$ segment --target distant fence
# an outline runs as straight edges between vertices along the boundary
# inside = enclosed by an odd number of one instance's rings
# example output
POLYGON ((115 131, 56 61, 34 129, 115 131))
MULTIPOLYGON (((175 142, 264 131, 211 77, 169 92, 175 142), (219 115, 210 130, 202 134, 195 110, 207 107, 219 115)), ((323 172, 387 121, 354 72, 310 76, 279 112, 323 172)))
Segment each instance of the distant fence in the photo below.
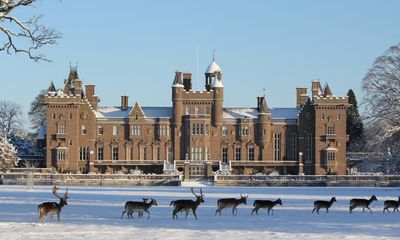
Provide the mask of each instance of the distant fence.
MULTIPOLYGON (((126 174, 58 174, 38 173, 34 173, 33 178, 34 185, 79 185, 110 186, 129 186, 154 185, 177 186, 179 185, 181 179, 179 175, 148 175, 144 174, 140 175, 126 174)), ((0 173, 0 184, 9 185, 23 185, 27 184, 28 178, 28 173, 0 173)))
POLYGON ((222 186, 295 186, 329 186, 358 187, 396 187, 400 186, 400 175, 381 176, 359 175, 326 175, 322 176, 314 175, 282 175, 278 176, 258 175, 214 175, 214 181, 215 185, 222 186))
MULTIPOLYGON (((214 185, 219 186, 269 186, 273 187, 318 186, 325 186, 332 187, 336 186, 347 187, 400 187, 400 175, 385 175, 381 176, 361 175, 326 175, 322 176, 306 175, 280 175, 276 176, 262 175, 214 175, 214 185)), ((179 186, 182 180, 182 175, 139 174, 141 175, 131 174, 61 174, 39 173, 33 173, 33 183, 36 185, 76 185, 111 186, 162 186, 179 186)), ((22 173, 0 173, 0 184, 9 185, 24 185, 28 183, 29 179, 27 172, 22 173)))

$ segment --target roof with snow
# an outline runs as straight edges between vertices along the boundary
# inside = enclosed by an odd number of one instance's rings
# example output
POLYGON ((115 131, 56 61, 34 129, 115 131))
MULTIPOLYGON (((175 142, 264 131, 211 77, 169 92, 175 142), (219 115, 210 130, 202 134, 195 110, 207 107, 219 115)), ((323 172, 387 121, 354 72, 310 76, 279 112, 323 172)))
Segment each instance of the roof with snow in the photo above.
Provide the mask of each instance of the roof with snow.
MULTIPOLYGON (((259 113, 256 108, 224 108, 223 114, 223 118, 231 119, 246 118, 250 118, 252 119, 257 118, 259 113)), ((127 111, 122 111, 120 107, 99 107, 96 112, 95 110, 96 118, 129 118, 129 114, 132 108, 133 107, 128 107, 127 111)), ((173 118, 172 107, 140 107, 143 111, 145 118, 173 118)), ((272 119, 297 119, 299 109, 295 108, 273 108, 268 110, 272 115, 272 119)))
MULTIPOLYGON (((259 113, 256 108, 224 108, 223 117, 224 118, 257 118, 259 113)), ((271 114, 273 119, 297 119, 298 114, 300 109, 296 108, 275 108, 271 109, 268 110, 271 114)))
POLYGON ((222 74, 222 71, 218 64, 214 61, 207 67, 209 68, 207 68, 205 73, 210 73, 221 72, 222 74))
MULTIPOLYGON (((132 109, 132 107, 128 107, 127 110, 123 111, 120 107, 99 107, 97 111, 95 111, 96 117, 97 118, 129 118, 129 114, 132 109)), ((145 117, 148 118, 171 118, 172 116, 172 107, 141 107, 145 117)))

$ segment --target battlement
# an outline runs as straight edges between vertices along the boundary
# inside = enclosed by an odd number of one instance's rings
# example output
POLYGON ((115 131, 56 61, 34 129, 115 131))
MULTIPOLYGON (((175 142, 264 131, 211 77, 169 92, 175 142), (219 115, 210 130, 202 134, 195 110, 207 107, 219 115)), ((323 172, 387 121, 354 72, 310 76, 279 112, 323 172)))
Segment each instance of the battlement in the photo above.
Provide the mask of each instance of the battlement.
POLYGON ((186 99, 189 100, 189 99, 192 100, 196 99, 199 100, 213 100, 214 94, 213 95, 214 91, 212 90, 208 91, 196 90, 191 90, 187 91, 184 91, 182 95, 183 99, 186 100, 186 99))
POLYGON ((320 96, 313 96, 313 102, 315 105, 338 104, 348 104, 348 97, 346 96, 326 96, 328 97, 320 96))

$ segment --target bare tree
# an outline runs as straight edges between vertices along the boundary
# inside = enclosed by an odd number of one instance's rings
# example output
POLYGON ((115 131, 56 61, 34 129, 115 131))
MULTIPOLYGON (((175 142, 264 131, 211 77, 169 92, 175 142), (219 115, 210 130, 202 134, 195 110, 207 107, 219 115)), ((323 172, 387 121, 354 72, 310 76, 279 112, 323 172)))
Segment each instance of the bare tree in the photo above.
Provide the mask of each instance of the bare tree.
POLYGON ((0 132, 8 136, 13 132, 15 132, 19 129, 21 128, 22 122, 22 115, 21 106, 15 103, 8 101, 0 101, 0 132))
POLYGON ((62 37, 59 32, 40 24, 40 20, 43 16, 33 16, 27 19, 21 19, 16 17, 13 14, 15 10, 25 7, 33 6, 38 0, 0 0, 0 31, 3 35, 3 42, 0 46, 0 51, 4 51, 8 54, 17 53, 22 53, 27 55, 28 57, 36 62, 41 61, 51 61, 44 55, 35 53, 35 51, 45 45, 49 45, 56 44, 58 39, 62 37))
POLYGON ((28 114, 30 118, 31 122, 33 126, 31 127, 36 131, 34 132, 38 132, 41 126, 42 125, 46 123, 46 109, 44 103, 44 96, 47 92, 48 91, 44 89, 40 91, 40 92, 36 97, 31 103, 31 106, 30 110, 28 114))
POLYGON ((384 128, 381 128, 381 133, 379 136, 381 142, 382 142, 400 132, 400 44, 391 47, 381 56, 376 59, 373 65, 364 78, 362 85, 363 89, 366 93, 364 99, 364 104, 366 108, 366 116, 370 123, 371 122, 380 121, 384 128))

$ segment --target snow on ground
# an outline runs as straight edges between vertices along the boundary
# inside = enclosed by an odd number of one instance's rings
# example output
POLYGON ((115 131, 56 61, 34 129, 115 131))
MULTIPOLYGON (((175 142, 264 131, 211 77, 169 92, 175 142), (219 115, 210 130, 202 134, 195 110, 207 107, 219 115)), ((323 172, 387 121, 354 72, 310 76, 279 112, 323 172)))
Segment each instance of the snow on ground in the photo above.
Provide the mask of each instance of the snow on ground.
MULTIPOLYGON (((400 194, 400 188, 269 188, 204 187, 205 201, 197 210, 198 221, 190 214, 186 221, 183 214, 179 216, 179 220, 172 221, 172 209, 169 205, 171 200, 182 199, 194 199, 189 188, 183 187, 69 187, 70 198, 61 215, 61 223, 57 223, 55 215, 52 220, 46 217, 46 223, 38 223, 38 215, 37 206, 40 202, 57 200, 51 193, 51 186, 35 186, 34 191, 26 191, 26 186, 0 186, 0 239, 146 239, 214 239, 218 240, 239 239, 361 239, 399 239, 400 214, 382 214, 383 201, 389 199, 397 199, 400 194), (150 209, 151 215, 150 219, 143 218, 138 219, 136 214, 134 219, 120 218, 126 200, 140 200, 143 196, 157 199, 158 206, 150 209), (230 210, 222 210, 222 216, 215 216, 217 198, 237 197, 241 194, 249 195, 247 205, 238 206, 238 215, 233 217, 230 210), (275 208, 274 216, 267 216, 266 210, 260 210, 258 216, 250 216, 254 199, 270 199, 274 200, 279 197, 283 200, 283 205, 275 208), (347 212, 350 198, 368 198, 373 194, 377 195, 378 201, 372 204, 373 215, 368 212, 363 214, 361 209, 356 209, 352 215, 347 212), (322 209, 319 215, 311 213, 314 200, 328 200, 335 195, 337 200, 327 215, 322 209)), ((66 189, 61 186, 60 195, 66 189)))

